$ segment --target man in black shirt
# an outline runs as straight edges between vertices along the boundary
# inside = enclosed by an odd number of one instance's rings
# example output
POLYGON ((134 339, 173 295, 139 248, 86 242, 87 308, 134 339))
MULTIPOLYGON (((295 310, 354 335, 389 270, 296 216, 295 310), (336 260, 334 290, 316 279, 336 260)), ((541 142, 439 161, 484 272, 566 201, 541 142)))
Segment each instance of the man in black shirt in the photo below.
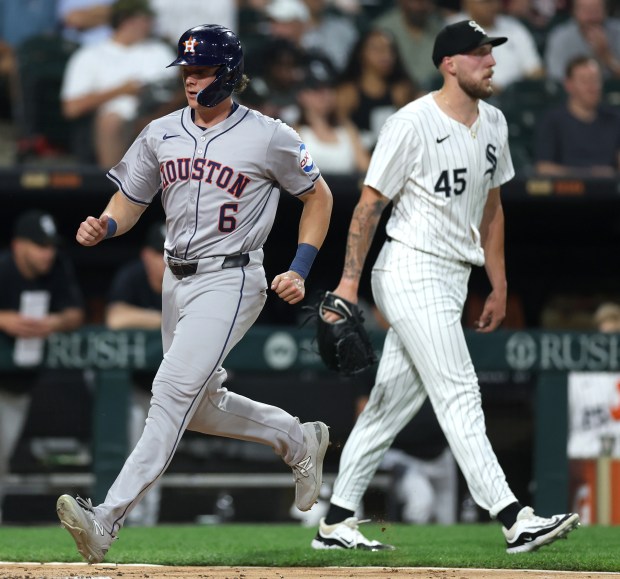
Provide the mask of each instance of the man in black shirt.
POLYGON ((30 210, 17 218, 10 247, 0 254, 0 338, 6 347, 12 347, 15 369, 0 373, 0 518, 5 479, 9 469, 9 462, 20 436, 28 412, 32 391, 40 375, 40 365, 43 361, 45 340, 51 333, 72 331, 80 326, 84 319, 84 301, 72 265, 58 249, 61 240, 52 215, 36 210, 30 210))
POLYGON ((570 61, 567 68, 564 84, 567 95, 566 103, 547 112, 538 124, 536 140, 536 170, 538 174, 551 176, 616 177, 620 168, 620 114, 610 108, 602 107, 603 83, 600 66, 595 59, 587 56, 580 56, 570 61))

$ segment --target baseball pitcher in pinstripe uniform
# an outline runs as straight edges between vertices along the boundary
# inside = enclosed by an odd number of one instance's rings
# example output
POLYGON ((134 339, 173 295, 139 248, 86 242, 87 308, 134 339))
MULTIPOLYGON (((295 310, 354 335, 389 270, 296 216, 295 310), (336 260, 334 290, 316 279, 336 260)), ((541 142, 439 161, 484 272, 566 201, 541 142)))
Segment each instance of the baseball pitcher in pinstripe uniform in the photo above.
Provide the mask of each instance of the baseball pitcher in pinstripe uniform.
POLYGON ((508 143, 507 123, 501 111, 482 100, 492 95, 493 48, 506 42, 506 38, 490 38, 475 21, 462 21, 446 27, 437 35, 432 58, 445 79, 442 88, 403 107, 387 120, 380 134, 349 229, 344 269, 336 294, 356 303, 360 277, 381 213, 391 201, 393 209, 386 227, 387 239, 372 270, 372 290, 376 303, 390 325, 370 400, 356 422, 344 448, 328 514, 321 522, 312 546, 316 549, 347 548, 382 550, 394 548, 363 536, 354 514, 386 450, 428 396, 475 502, 502 523, 508 553, 530 552, 561 537, 577 526, 580 518, 572 513, 545 518, 536 516, 531 508, 522 506, 512 492, 487 437, 477 377, 466 345, 461 319, 471 267, 484 265, 492 288, 478 320, 478 332, 493 332, 505 317, 507 290, 504 259, 504 219, 499 187, 514 176, 508 143))

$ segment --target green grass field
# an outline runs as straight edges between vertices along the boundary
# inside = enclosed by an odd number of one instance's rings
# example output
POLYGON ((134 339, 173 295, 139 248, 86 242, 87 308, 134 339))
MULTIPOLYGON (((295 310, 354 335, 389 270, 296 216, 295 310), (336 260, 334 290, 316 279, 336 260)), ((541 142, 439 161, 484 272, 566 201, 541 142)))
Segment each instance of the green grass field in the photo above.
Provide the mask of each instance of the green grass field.
MULTIPOLYGON (((308 546, 316 530, 292 524, 262 525, 230 524, 215 526, 180 526, 164 525, 153 528, 124 528, 106 558, 106 562, 125 563, 144 563, 181 566, 270 566, 284 567, 345 566, 439 567, 498 568, 620 572, 620 527, 583 527, 572 532, 567 540, 561 540, 534 553, 515 555, 506 555, 500 528, 494 524, 456 525, 452 527, 366 524, 362 530, 366 535, 396 545, 397 551, 378 553, 339 551, 314 551, 308 546)), ((0 526, 0 561, 70 562, 81 560, 70 535, 59 526, 35 527, 0 526)))

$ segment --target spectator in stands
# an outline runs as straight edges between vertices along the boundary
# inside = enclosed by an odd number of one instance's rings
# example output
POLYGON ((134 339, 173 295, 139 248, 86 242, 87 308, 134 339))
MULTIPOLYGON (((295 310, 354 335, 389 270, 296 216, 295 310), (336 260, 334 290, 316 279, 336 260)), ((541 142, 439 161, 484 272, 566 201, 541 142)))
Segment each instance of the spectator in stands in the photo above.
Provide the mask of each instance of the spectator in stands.
POLYGON ((351 18, 336 14, 328 8, 327 0, 304 0, 309 12, 309 18, 300 44, 307 50, 320 54, 329 59, 331 63, 338 72, 342 71, 349 59, 351 51, 359 35, 357 28, 351 18))
POLYGON ((80 45, 86 45, 103 41, 109 38, 112 34, 112 29, 110 25, 111 7, 114 0, 58 0, 57 18, 61 25, 63 38, 80 45))
POLYGON ((372 150, 376 142, 380 129, 387 117, 413 99, 416 94, 416 88, 405 72, 396 46, 390 34, 378 29, 374 29, 361 36, 352 52, 351 57, 337 87, 338 110, 341 117, 350 119, 360 130, 364 144, 368 150, 372 150))
POLYGON ((620 305, 612 302, 604 302, 598 307, 594 313, 593 320, 596 328, 599 332, 610 333, 620 333, 620 305))
POLYGON ((505 13, 518 19, 529 30, 533 37, 539 54, 544 55, 549 31, 557 24, 565 20, 567 15, 565 12, 565 4, 564 0, 506 0, 504 3, 504 9, 505 13))
POLYGON ((493 56, 497 63, 494 68, 493 83, 496 94, 515 81, 527 79, 540 78, 544 77, 544 72, 542 60, 538 52, 535 41, 530 31, 516 18, 502 13, 502 0, 463 0, 462 5, 464 11, 448 19, 452 23, 467 19, 475 20, 485 31, 487 35, 494 36, 507 37, 510 41, 503 46, 502 50, 494 51, 493 56))
POLYGON ((193 0, 150 0, 154 15, 154 31, 157 36, 175 47, 180 36, 187 30, 199 23, 204 24, 216 23, 238 32, 238 12, 236 0, 199 1, 193 0))
POLYGON ((301 42, 310 21, 310 13, 303 0, 271 0, 264 9, 269 21, 269 35, 273 37, 287 39, 298 47, 301 47, 301 42))
POLYGON ((444 24, 443 20, 433 0, 398 0, 397 5, 375 20, 374 25, 391 33, 395 39, 400 58, 411 80, 424 90, 432 90, 442 79, 432 61, 432 53, 435 37, 444 24))
POLYGON ((594 58, 587 56, 579 56, 570 61, 567 67, 564 83, 567 99, 566 103, 547 112, 538 124, 536 136, 536 170, 539 174, 552 176, 573 175, 599 177, 615 177, 620 167, 620 117, 614 110, 601 106, 602 94, 602 77, 599 64, 594 58))
POLYGON ((564 23, 559 24, 550 31, 546 46, 545 58, 547 73, 552 79, 561 80, 565 73, 568 62, 577 56, 586 55, 593 57, 598 61, 603 73, 603 78, 620 78, 620 19, 607 17, 606 12, 605 0, 573 0, 572 19, 564 23))
POLYGON ((256 45, 254 50, 246 52, 246 71, 254 79, 253 83, 260 92, 268 93, 273 104, 277 109, 275 116, 290 125, 295 125, 300 117, 296 94, 303 77, 303 63, 313 55, 301 45, 303 37, 310 20, 310 13, 303 0, 269 0, 264 8, 265 20, 262 24, 261 31, 251 42, 256 45))
POLYGON ((303 63, 305 59, 304 52, 293 43, 285 38, 273 38, 266 43, 261 54, 262 67, 260 73, 253 77, 252 85, 258 93, 267 95, 274 116, 292 126, 298 122, 300 113, 297 98, 297 92, 303 78, 303 63))
POLYGON ((329 175, 353 175, 367 171, 369 162, 369 152, 363 144, 357 127, 348 119, 342 119, 337 115, 335 83, 335 73, 327 60, 314 59, 307 63, 303 84, 297 95, 301 114, 296 128, 302 140, 312 153, 313 159, 321 168, 322 172, 329 175))
POLYGON ((40 375, 39 365, 43 359, 44 340, 52 333, 76 330, 84 322, 84 301, 72 265, 58 248, 61 241, 53 216, 34 209, 21 214, 16 221, 10 248, 0 253, 0 336, 13 345, 13 361, 17 370, 3 372, 0 376, 0 522, 6 476, 9 471, 10 459, 18 441, 28 413, 32 391, 40 375))
MULTIPOLYGON (((113 278, 105 314, 105 323, 108 328, 115 330, 134 328, 152 330, 161 329, 162 292, 163 278, 165 268, 164 255, 165 223, 154 222, 149 228, 139 257, 122 267, 113 278)), ((130 416, 128 448, 134 448, 141 436, 150 406, 152 384, 155 372, 135 370, 132 377, 134 386, 130 416)), ((152 526, 158 522, 161 490, 157 483, 128 517, 129 525, 152 526)))
MULTIPOLYGON (((111 21, 114 32, 111 38, 102 42, 81 47, 71 56, 66 69, 61 94, 63 111, 67 119, 86 119, 92 134, 96 162, 103 167, 113 166, 119 161, 134 137, 153 117, 170 112, 181 105, 182 89, 176 69, 166 67, 175 58, 176 52, 162 41, 149 38, 152 29, 153 13, 147 0, 115 0, 111 8, 111 21)), ((81 143, 81 149, 87 148, 81 143)))

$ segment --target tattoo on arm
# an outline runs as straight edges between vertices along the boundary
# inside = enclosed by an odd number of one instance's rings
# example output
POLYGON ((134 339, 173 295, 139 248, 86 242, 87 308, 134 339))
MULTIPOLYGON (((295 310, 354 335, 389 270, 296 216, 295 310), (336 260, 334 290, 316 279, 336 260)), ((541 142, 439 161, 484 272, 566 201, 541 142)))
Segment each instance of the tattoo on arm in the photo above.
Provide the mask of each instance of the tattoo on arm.
POLYGON ((382 213, 389 200, 380 199, 370 203, 358 203, 354 211, 349 229, 346 250, 345 263, 342 277, 357 281, 361 276, 364 264, 378 225, 382 213))

